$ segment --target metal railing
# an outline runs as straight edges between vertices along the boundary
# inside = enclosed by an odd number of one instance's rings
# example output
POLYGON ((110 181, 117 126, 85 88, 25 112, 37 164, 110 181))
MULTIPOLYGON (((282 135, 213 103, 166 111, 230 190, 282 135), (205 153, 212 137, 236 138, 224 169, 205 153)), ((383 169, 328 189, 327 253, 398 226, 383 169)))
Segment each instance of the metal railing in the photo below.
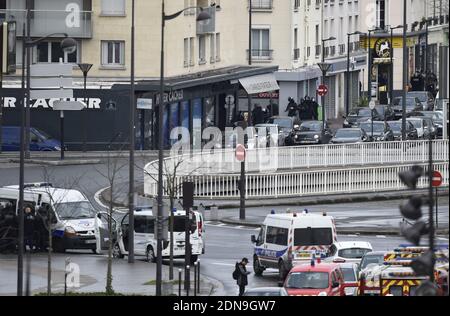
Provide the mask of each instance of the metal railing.
MULTIPOLYGON (((392 168, 396 165, 415 164, 425 163, 428 159, 428 141, 413 141, 399 142, 387 142, 339 145, 330 145, 295 147, 273 147, 247 150, 246 170, 256 179, 271 181, 283 174, 290 179, 296 174, 310 173, 319 174, 324 173, 323 168, 345 170, 350 171, 365 165, 364 169, 371 169, 386 165, 392 168), (311 169, 320 169, 315 172, 311 169)), ((203 152, 166 158, 164 162, 165 169, 164 173, 172 175, 176 173, 178 179, 194 178, 199 179, 199 183, 210 182, 212 186, 216 186, 225 178, 226 187, 234 187, 235 183, 239 177, 240 163, 236 161, 234 150, 218 150, 212 153, 203 152)), ((145 165, 145 194, 154 195, 156 191, 157 160, 145 165)), ((435 140, 433 144, 433 158, 435 162, 448 164, 448 140, 435 140)), ((251 197, 251 185, 248 191, 251 197)))
MULTIPOLYGON (((273 58, 273 50, 267 49, 252 49, 251 51, 252 57, 253 59, 258 60, 272 60, 273 58)), ((247 51, 247 59, 248 57, 248 49, 247 51)))
POLYGON ((272 10, 273 8, 273 0, 252 0, 252 10, 272 10))

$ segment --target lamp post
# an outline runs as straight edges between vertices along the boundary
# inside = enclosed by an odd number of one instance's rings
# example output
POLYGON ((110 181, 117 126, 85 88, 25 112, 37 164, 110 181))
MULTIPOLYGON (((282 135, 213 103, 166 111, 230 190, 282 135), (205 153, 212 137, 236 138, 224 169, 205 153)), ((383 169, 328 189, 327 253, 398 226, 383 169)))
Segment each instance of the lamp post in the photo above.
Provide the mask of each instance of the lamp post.
MULTIPOLYGON (((88 73, 92 67, 93 66, 92 64, 84 63, 79 63, 78 65, 83 74, 84 82, 84 102, 87 107, 87 77, 88 73)), ((86 152, 86 142, 87 138, 86 123, 86 112, 82 113, 82 114, 83 144, 83 152, 86 152)))
POLYGON ((41 42, 53 36, 62 36, 66 37, 61 42, 61 47, 64 52, 69 54, 75 52, 77 45, 76 41, 64 33, 56 33, 31 41, 25 37, 25 23, 24 26, 23 42, 22 57, 22 80, 21 85, 24 96, 22 105, 21 116, 20 143, 19 181, 19 199, 18 212, 19 216, 18 233, 18 267, 17 290, 17 296, 23 296, 23 267, 24 235, 24 216, 23 212, 24 200, 24 170, 26 150, 26 146, 29 146, 25 136, 27 116, 27 110, 29 110, 31 104, 30 95, 31 91, 30 84, 31 78, 30 69, 31 57, 29 53, 30 48, 34 47, 41 42), (24 73, 25 69, 27 69, 25 78, 24 73), (27 82, 26 89, 25 88, 25 81, 27 82))
MULTIPOLYGON (((331 64, 329 64, 325 63, 325 43, 329 41, 336 40, 336 38, 332 36, 326 39, 322 39, 322 63, 318 63, 319 67, 322 71, 322 82, 321 82, 324 86, 325 82, 325 78, 326 74, 331 67, 331 64), (326 68, 321 68, 324 67, 326 68)), ((322 116, 323 126, 325 129, 325 121, 326 123, 325 116, 325 96, 321 96, 322 110, 322 116)))
POLYGON ((350 107, 350 58, 350 37, 354 35, 360 35, 365 34, 359 31, 355 31, 355 32, 346 34, 348 38, 347 45, 347 63, 346 82, 346 106, 345 110, 346 112, 346 116, 348 115, 350 107))
MULTIPOLYGON (((157 258, 156 281, 156 296, 161 296, 162 268, 162 231, 163 209, 163 148, 164 134, 161 129, 158 134, 158 197, 157 224, 157 258)), ((162 0, 161 29, 161 42, 160 87, 158 117, 160 127, 163 121, 164 103, 164 38, 165 22, 176 18, 186 10, 195 8, 201 11, 197 16, 196 21, 199 22, 208 20, 212 17, 200 7, 195 6, 186 8, 170 15, 165 15, 165 0, 162 0)))
POLYGON ((407 140, 406 129, 406 99, 407 93, 406 89, 408 82, 407 74, 408 70, 408 63, 407 40, 407 0, 404 0, 403 3, 403 71, 402 78, 403 76, 402 99, 402 140, 405 141, 407 140))
POLYGON ((391 46, 390 57, 390 90, 389 97, 390 103, 392 106, 393 100, 394 80, 394 74, 393 76, 394 70, 394 58, 393 60, 394 54, 394 45, 393 36, 394 30, 398 29, 403 28, 403 25, 399 25, 395 27, 390 27, 390 42, 391 46))
POLYGON ((377 31, 381 29, 379 27, 375 27, 375 28, 368 30, 368 74, 367 72, 368 80, 368 101, 370 102, 372 95, 372 82, 371 78, 372 70, 372 52, 371 37, 371 33, 377 31))
MULTIPOLYGON (((251 66, 252 64, 252 16, 253 12, 252 7, 252 0, 249 0, 249 35, 248 42, 249 47, 248 60, 248 65, 251 66)), ((252 97, 249 93, 248 96, 248 108, 247 106, 248 111, 247 122, 247 126, 251 126, 252 124, 252 111, 251 107, 252 103, 252 97)))

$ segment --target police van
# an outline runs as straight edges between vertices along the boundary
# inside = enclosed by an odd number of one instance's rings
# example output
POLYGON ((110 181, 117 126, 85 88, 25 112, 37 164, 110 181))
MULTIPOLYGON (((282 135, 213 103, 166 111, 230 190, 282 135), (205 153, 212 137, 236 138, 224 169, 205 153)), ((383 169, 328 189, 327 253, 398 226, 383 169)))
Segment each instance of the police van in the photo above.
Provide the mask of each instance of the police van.
POLYGON ((329 248, 337 239, 336 229, 333 217, 327 216, 324 212, 322 215, 305 212, 299 213, 269 214, 265 219, 260 230, 258 237, 252 235, 251 239, 254 244, 253 266, 255 275, 261 275, 266 268, 273 268, 278 269, 281 280, 284 280, 290 269, 295 265, 309 260, 313 257, 327 257, 329 248))
MULTIPOLYGON (((152 262, 156 262, 157 241, 157 237, 155 233, 155 224, 156 216, 153 214, 152 207, 137 209, 134 213, 134 254, 138 256, 145 256, 147 261, 152 262)), ((128 210, 122 210, 118 209, 113 215, 112 219, 114 223, 113 256, 117 258, 122 258, 128 254, 129 238, 129 217, 128 210)), ((205 253, 205 229, 202 214, 193 210, 190 215, 190 230, 191 262, 197 261, 198 256, 205 253)), ((184 258, 185 254, 185 245, 186 211, 174 211, 174 245, 173 250, 174 258, 184 258)), ((99 229, 97 233, 101 234, 98 239, 98 243, 99 251, 107 250, 108 245, 108 237, 107 230, 99 229)), ((169 258, 170 254, 170 234, 165 242, 163 242, 162 257, 169 258)), ((100 213, 99 217, 103 222, 102 227, 108 227, 107 223, 109 218, 108 213, 100 213)), ((166 226, 168 220, 166 218, 166 226)))
MULTIPOLYGON (((28 206, 34 211, 36 219, 41 221, 46 228, 49 220, 52 232, 52 246, 55 251, 59 252, 63 252, 67 249, 89 249, 96 253, 95 223, 97 220, 96 211, 85 195, 79 191, 71 189, 55 188, 49 183, 32 183, 24 185, 24 207, 28 206)), ((19 186, 7 186, 0 188, 0 218, 7 216, 17 218, 19 214, 19 186)), ((17 225, 17 220, 10 220, 9 224, 17 225)), ((47 245, 48 239, 44 239, 47 245)), ((16 238, 18 236, 10 236, 16 238)))

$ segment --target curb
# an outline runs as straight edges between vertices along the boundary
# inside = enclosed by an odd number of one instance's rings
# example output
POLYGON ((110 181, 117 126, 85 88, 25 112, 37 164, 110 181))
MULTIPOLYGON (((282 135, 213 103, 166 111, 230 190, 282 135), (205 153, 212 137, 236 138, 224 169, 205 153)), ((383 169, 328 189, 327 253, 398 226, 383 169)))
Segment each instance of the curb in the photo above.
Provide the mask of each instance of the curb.
MULTIPOLYGON (((102 160, 98 159, 75 160, 64 160, 56 161, 50 160, 30 159, 26 159, 24 164, 35 164, 39 165, 58 166, 83 165, 98 164, 100 164, 102 160)), ((14 159, 9 159, 9 162, 14 163, 20 163, 20 160, 14 159)))
MULTIPOLYGON (((377 230, 373 230, 366 228, 341 228, 338 226, 336 227, 340 234, 364 235, 376 235, 397 236, 401 236, 400 229, 396 230, 388 229, 389 230, 384 230, 377 228, 377 230)), ((262 223, 249 223, 243 222, 229 218, 225 218, 220 220, 220 222, 225 224, 237 226, 242 226, 254 228, 259 228, 262 223)), ((449 228, 444 229, 439 229, 435 231, 437 235, 449 235, 449 228)))

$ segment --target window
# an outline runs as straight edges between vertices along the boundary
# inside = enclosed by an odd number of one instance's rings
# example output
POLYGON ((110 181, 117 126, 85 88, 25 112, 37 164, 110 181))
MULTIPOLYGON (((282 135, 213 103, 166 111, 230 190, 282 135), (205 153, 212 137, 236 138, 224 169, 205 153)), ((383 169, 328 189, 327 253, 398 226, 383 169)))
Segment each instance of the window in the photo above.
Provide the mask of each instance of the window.
POLYGON ((103 66, 124 66, 125 62, 124 61, 124 49, 125 43, 122 41, 102 41, 102 46, 101 51, 102 59, 101 61, 103 66))
POLYGON ((192 37, 188 38, 185 38, 184 41, 184 67, 194 66, 194 45, 195 39, 192 37))
POLYGON ((385 29, 386 23, 386 1, 384 0, 378 0, 376 1, 377 13, 377 26, 382 29, 385 29))
POLYGON ((294 3, 294 10, 298 10, 298 9, 300 5, 300 0, 295 0, 294 3))
POLYGON ((252 32, 252 57, 259 59, 270 59, 271 57, 270 42, 270 30, 268 29, 253 29, 252 32))
POLYGON ((297 246, 323 245, 331 245, 333 242, 332 236, 332 232, 331 228, 305 228, 303 229, 295 229, 294 234, 294 245, 297 246))
POLYGON ((288 235, 288 229, 284 228, 272 227, 268 226, 267 229, 266 239, 266 243, 268 243, 285 246, 287 245, 288 235))
POLYGON ((215 63, 216 59, 215 52, 215 34, 212 34, 209 36, 210 40, 210 63, 215 63))
POLYGON ((150 234, 154 234, 154 229, 155 219, 150 217, 138 216, 136 216, 135 219, 134 223, 135 227, 135 232, 137 233, 150 234))
POLYGON ((198 37, 199 43, 199 64, 205 64, 206 62, 206 35, 201 35, 198 37))
POLYGON ((61 48, 59 41, 47 41, 39 43, 33 50, 34 54, 33 59, 35 63, 58 63, 62 57, 63 62, 72 63, 77 63, 78 61, 79 43, 77 49, 74 53, 70 54, 65 53, 61 48))
POLYGON ((220 47, 221 47, 220 44, 220 33, 217 33, 216 36, 216 52, 215 50, 216 57, 216 61, 219 62, 221 58, 220 47))
POLYGON ((125 0, 101 0, 101 13, 102 15, 121 16, 125 15, 125 0))

